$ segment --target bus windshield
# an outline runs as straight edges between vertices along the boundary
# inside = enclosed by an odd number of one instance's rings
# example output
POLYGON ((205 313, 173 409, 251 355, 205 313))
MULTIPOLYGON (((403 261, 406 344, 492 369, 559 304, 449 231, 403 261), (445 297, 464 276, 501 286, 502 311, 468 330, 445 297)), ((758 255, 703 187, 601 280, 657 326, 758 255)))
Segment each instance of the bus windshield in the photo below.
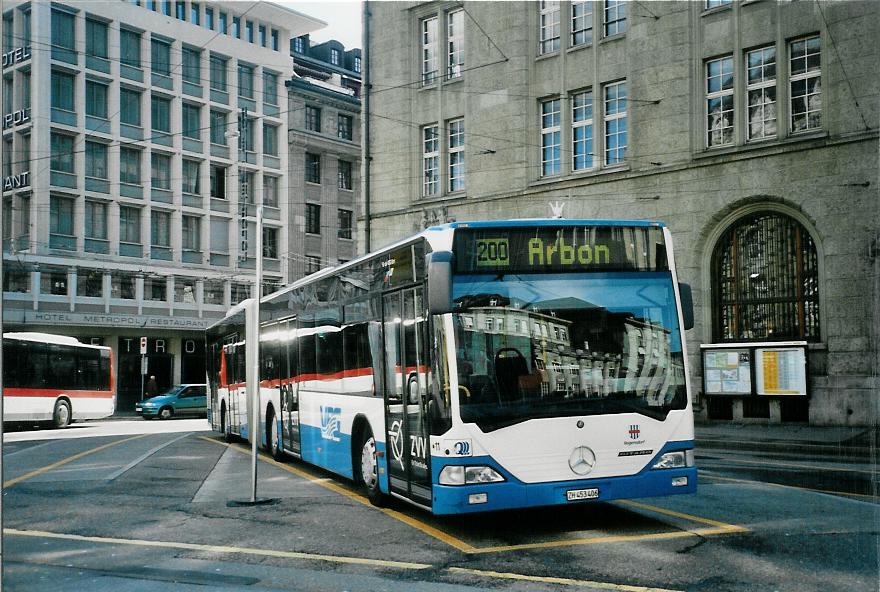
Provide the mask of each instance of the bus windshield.
POLYGON ((667 271, 591 273, 476 274, 455 276, 453 296, 456 306, 454 320, 461 420, 489 431, 531 419, 564 416, 628 413, 633 412, 663 420, 670 410, 686 408, 687 400, 681 341, 671 273, 667 271))

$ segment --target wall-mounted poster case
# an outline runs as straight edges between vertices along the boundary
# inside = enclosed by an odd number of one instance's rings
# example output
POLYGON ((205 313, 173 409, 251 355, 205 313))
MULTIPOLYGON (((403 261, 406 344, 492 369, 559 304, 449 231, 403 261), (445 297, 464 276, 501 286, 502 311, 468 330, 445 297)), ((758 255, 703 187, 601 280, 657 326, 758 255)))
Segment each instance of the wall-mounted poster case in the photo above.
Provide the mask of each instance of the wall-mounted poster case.
POLYGON ((704 393, 711 395, 747 395, 752 394, 750 353, 748 349, 716 349, 712 350, 704 349, 703 354, 704 378, 704 393))
POLYGON ((807 378, 805 349, 801 347, 768 347, 755 349, 756 392, 758 395, 781 396, 807 396, 807 378))

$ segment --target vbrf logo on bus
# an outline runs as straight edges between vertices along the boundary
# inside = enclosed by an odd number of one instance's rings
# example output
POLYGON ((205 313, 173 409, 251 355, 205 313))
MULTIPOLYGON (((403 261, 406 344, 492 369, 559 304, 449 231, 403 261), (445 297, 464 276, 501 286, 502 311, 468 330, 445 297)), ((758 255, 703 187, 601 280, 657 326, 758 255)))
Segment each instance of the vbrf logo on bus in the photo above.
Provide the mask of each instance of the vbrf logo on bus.
POLYGON ((630 439, 635 440, 639 439, 640 435, 640 429, 638 424, 629 426, 629 433, 630 439))
POLYGON ((341 408, 337 407, 330 407, 320 406, 321 424, 321 438, 338 442, 341 440, 337 434, 339 432, 341 423, 340 417, 341 413, 341 408))

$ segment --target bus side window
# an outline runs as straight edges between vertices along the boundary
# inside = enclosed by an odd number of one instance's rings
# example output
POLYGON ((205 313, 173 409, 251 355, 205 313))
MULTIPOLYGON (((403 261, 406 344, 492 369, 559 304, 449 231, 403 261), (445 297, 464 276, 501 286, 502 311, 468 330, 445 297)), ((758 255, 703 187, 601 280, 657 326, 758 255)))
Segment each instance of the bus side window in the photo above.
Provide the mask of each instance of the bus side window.
POLYGON ((60 345, 53 344, 49 344, 48 349, 47 387, 63 389, 77 388, 76 365, 76 355, 70 349, 60 345))
POLYGON ((76 384, 77 388, 85 390, 96 390, 99 386, 99 350, 85 350, 79 352, 78 357, 77 380, 76 384))
POLYGON ((18 358, 19 342, 12 340, 3 340, 3 375, 4 387, 8 388, 21 386, 19 374, 19 365, 18 358))

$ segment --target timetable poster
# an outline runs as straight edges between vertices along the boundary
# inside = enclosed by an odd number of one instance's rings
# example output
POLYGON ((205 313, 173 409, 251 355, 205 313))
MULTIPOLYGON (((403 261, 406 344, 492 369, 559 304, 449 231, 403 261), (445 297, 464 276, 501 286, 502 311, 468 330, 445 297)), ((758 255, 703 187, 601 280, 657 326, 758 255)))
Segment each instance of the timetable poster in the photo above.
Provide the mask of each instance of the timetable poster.
POLYGON ((751 360, 749 351, 745 349, 725 349, 723 350, 704 350, 704 390, 705 394, 728 395, 746 395, 752 393, 751 380, 751 360))
POLYGON ((806 365, 805 352, 803 348, 758 348, 756 352, 756 370, 757 394, 762 395, 783 395, 806 396, 806 365))

